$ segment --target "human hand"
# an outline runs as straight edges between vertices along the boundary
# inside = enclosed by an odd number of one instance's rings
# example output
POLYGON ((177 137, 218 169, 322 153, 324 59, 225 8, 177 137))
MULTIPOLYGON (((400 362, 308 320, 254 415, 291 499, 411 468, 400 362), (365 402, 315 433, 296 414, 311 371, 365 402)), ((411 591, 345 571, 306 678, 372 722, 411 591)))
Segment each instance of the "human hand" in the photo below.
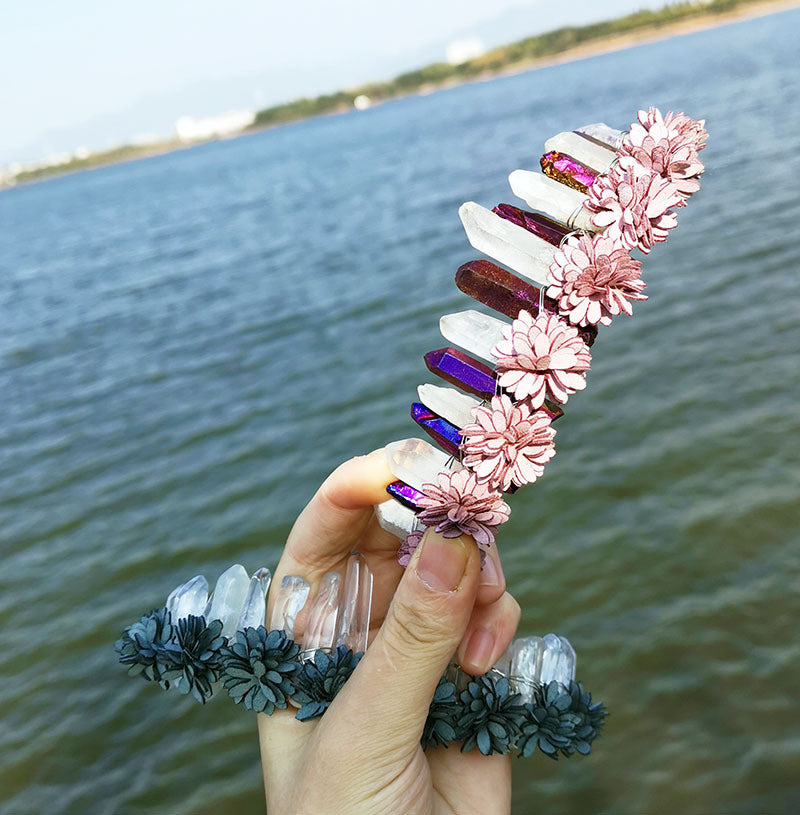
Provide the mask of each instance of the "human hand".
MULTIPOLYGON (((300 575, 310 583, 312 598, 324 573, 343 570, 350 551, 361 551, 374 575, 369 649, 322 719, 299 723, 290 710, 258 717, 268 812, 278 815, 359 815, 369 813, 412 815, 427 813, 501 813, 510 809, 510 757, 460 753, 456 747, 421 750, 420 739, 435 688, 456 650, 461 668, 472 674, 484 673, 502 655, 513 637, 519 618, 519 606, 505 590, 505 579, 494 547, 487 557, 487 566, 481 572, 479 551, 473 540, 466 536, 448 540, 428 529, 405 572, 396 562, 398 540, 378 526, 371 507, 386 499, 385 486, 394 480, 381 451, 345 462, 328 478, 298 518, 290 534, 272 584, 279 587, 285 575, 300 575)), ((302 611, 296 620, 295 639, 301 639, 305 615, 302 611)), ((270 597, 268 620, 275 599, 270 597)))

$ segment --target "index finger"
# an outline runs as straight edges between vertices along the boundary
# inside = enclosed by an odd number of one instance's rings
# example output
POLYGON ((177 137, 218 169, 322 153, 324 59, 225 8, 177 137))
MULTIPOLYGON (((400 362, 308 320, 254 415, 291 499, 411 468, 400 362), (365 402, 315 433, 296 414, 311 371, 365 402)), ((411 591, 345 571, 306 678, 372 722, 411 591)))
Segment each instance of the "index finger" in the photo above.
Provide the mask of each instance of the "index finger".
POLYGON ((388 467, 382 448, 365 456, 356 457, 343 463, 325 480, 311 500, 298 517, 290 533, 272 582, 272 586, 279 586, 285 575, 301 575, 310 583, 313 594, 322 576, 340 566, 357 544, 368 524, 373 512, 373 506, 387 499, 386 486, 395 479, 388 467))

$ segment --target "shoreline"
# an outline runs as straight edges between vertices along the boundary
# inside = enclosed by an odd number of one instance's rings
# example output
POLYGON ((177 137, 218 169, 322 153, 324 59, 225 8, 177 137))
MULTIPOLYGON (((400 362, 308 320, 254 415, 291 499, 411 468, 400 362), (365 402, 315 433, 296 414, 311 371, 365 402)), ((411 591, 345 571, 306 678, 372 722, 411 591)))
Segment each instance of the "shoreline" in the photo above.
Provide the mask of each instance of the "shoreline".
MULTIPOLYGON (((762 0, 754 3, 738 6, 724 13, 711 12, 659 25, 651 25, 626 33, 604 37, 568 48, 557 54, 519 61, 499 69, 486 71, 470 77, 427 83, 411 91, 375 101, 373 108, 399 99, 427 95, 465 85, 523 73, 565 63, 577 61, 703 31, 800 8, 800 0, 762 0)), ((115 149, 127 151, 126 157, 102 161, 102 154, 97 156, 97 161, 89 166, 63 166, 40 170, 36 177, 9 184, 0 183, 0 192, 43 182, 53 179, 177 152, 217 141, 236 139, 268 130, 318 118, 356 112, 350 105, 325 112, 284 121, 254 126, 223 139, 215 138, 188 143, 177 143, 166 140, 159 145, 150 145, 139 152, 132 146, 123 145, 115 149)))
MULTIPOLYGON (((426 85, 411 93, 376 102, 375 106, 403 98, 426 95, 471 83, 482 82, 505 76, 514 76, 527 72, 598 56, 703 31, 800 8, 800 0, 763 0, 757 3, 738 7, 721 14, 710 13, 661 25, 644 27, 636 31, 607 37, 572 47, 554 55, 517 62, 502 69, 483 73, 469 78, 426 85)), ((282 125, 272 125, 256 129, 263 130, 282 125)))

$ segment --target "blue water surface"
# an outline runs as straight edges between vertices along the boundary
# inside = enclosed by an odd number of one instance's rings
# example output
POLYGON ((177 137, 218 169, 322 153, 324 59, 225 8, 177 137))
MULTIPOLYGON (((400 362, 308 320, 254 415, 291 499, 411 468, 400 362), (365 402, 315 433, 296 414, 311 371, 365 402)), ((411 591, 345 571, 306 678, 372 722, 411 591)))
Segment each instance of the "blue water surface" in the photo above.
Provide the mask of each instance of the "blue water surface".
POLYGON ((407 411, 418 383, 431 380, 421 356, 439 345, 438 315, 474 306, 452 283, 457 265, 473 258, 455 214, 461 201, 514 202, 505 178, 515 167, 536 168, 545 138, 591 121, 623 126, 649 104, 705 117, 710 135, 703 189, 680 214, 681 227, 645 260, 648 301, 600 332, 587 391, 572 398, 558 429, 558 454, 538 484, 513 498, 513 517, 499 538, 509 586, 523 607, 522 633, 561 632, 573 641, 580 677, 613 712, 590 757, 550 763, 542 757, 514 763, 514 807, 518 813, 792 813, 800 811, 800 733, 798 722, 800 551, 800 462, 798 278, 800 83, 797 10, 596 57, 390 103, 0 193, 0 808, 7 813, 239 813, 264 807, 254 719, 221 697, 204 708, 126 677, 111 648, 120 629, 196 572, 212 578, 233 562, 274 567, 290 524, 323 477, 341 460, 415 433, 407 411))

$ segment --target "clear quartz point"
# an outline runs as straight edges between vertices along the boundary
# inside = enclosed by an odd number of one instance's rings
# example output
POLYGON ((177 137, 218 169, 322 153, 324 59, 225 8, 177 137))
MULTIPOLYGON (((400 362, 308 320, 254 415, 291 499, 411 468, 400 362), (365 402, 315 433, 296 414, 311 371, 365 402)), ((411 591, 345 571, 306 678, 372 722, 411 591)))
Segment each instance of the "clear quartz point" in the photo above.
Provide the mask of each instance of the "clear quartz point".
POLYGON ((309 652, 306 656, 310 658, 317 649, 331 650, 336 635, 341 581, 341 574, 334 572, 328 572, 321 580, 319 591, 311 604, 302 646, 303 652, 309 652))
POLYGON ((555 151, 565 154, 579 162, 601 173, 607 171, 616 157, 615 152, 607 147, 599 145, 592 141, 574 132, 562 132, 552 137, 545 142, 545 152, 555 151))
POLYGON ((221 574, 216 583, 207 614, 207 621, 219 620, 223 621, 222 635, 230 638, 234 635, 242 612, 249 588, 250 578, 242 565, 235 564, 221 574))
POLYGON ((592 224, 589 212, 582 206, 588 196, 540 173, 523 170, 514 170, 509 177, 509 183, 514 194, 526 202, 531 209, 539 211, 571 228, 597 232, 598 228, 592 224))
POLYGON ((461 465, 445 453, 423 440, 416 437, 387 444, 384 449, 388 466, 393 475, 418 490, 423 491, 423 485, 427 483, 438 484, 438 474, 444 471, 452 471, 461 469, 461 465))
POLYGON ((577 128, 576 132, 603 143, 612 151, 616 151, 621 145, 626 132, 611 127, 604 123, 594 123, 577 128))
POLYGON ((308 597, 310 587, 306 580, 299 576, 285 575, 282 580, 276 596, 270 621, 269 630, 282 630, 290 638, 294 638, 294 628, 296 617, 305 604, 308 597))
POLYGON ((418 386, 418 395, 421 402, 430 410, 460 428, 474 421, 472 410, 482 404, 479 399, 463 393, 453 388, 438 386, 430 384, 423 384, 418 386))
POLYGON ((404 506, 394 499, 390 498, 374 507, 375 514, 380 527, 396 537, 403 540, 417 528, 417 517, 413 510, 404 506))
POLYGON ((205 576, 198 575, 175 588, 169 595, 165 604, 167 609, 170 613, 172 622, 177 624, 177 621, 190 615, 200 616, 204 614, 208 599, 209 586, 205 576))
POLYGON ((550 682, 555 681, 566 686, 574 679, 576 666, 576 653, 567 639, 554 634, 548 634, 543 637, 544 651, 542 656, 540 682, 544 685, 550 682))
POLYGON ((544 639, 536 635, 515 640, 510 647, 511 662, 510 667, 511 680, 513 689, 522 696, 523 702, 529 703, 533 702, 534 690, 540 680, 544 647, 544 639))
POLYGON ((265 624, 266 608, 266 598, 271 580, 271 574, 268 569, 262 567, 253 574, 250 580, 245 602, 237 626, 237 630, 243 630, 249 627, 256 628, 265 624))
POLYGON ((496 360, 492 352, 495 347, 503 338, 502 331, 510 323, 471 309, 460 312, 443 315, 440 319, 440 331, 447 340, 463 348, 470 353, 480 357, 494 364, 496 360))
POLYGON ((368 640, 372 596, 373 576, 363 556, 359 553, 352 553, 348 560, 340 601, 335 646, 343 645, 356 653, 366 651, 368 640))
POLYGON ((547 284, 548 269, 558 248, 540 237, 474 202, 466 202, 459 208, 459 214, 470 244, 476 249, 510 268, 527 278, 541 285, 547 284))

